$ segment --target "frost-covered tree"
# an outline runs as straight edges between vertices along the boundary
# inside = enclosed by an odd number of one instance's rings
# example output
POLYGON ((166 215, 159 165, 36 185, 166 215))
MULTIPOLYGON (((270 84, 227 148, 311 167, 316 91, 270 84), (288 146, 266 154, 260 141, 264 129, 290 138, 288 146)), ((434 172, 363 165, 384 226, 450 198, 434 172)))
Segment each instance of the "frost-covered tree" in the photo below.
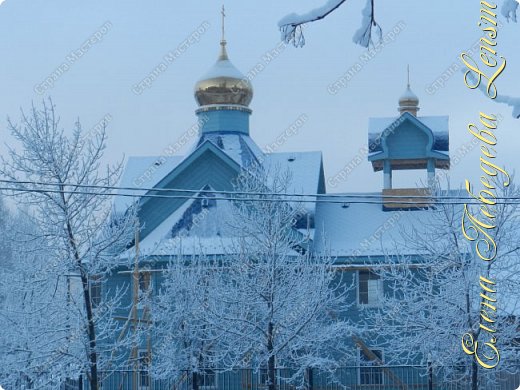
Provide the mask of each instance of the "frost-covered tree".
POLYGON ((7 237, 6 233, 9 231, 9 226, 11 223, 13 217, 7 208, 1 196, 0 199, 0 271, 10 266, 12 262, 11 257, 12 255, 11 244, 7 237))
POLYGON ((276 168, 272 174, 260 169, 252 174, 239 175, 236 184, 236 192, 245 194, 235 204, 229 223, 234 233, 233 251, 226 256, 225 282, 208 306, 208 325, 224 335, 219 339, 219 346, 227 352, 226 366, 232 368, 246 366, 266 372, 266 384, 270 390, 274 390, 282 381, 303 382, 307 368, 319 368, 332 372, 340 360, 349 356, 343 343, 352 331, 346 320, 348 286, 341 282, 339 274, 335 272, 332 258, 325 256, 313 257, 311 243, 306 233, 296 229, 296 223, 306 214, 301 206, 289 203, 281 196, 271 196, 267 192, 286 193, 290 182, 290 174, 279 173, 276 168), (288 367, 295 370, 291 377, 281 378, 277 373, 276 367, 288 367))
MULTIPOLYGON (((520 326, 520 295, 517 288, 520 278, 520 218, 518 206, 509 204, 498 204, 493 237, 499 249, 497 260, 487 263, 479 259, 461 233, 462 209, 460 205, 439 204, 429 211, 429 218, 422 221, 421 225, 400 230, 394 254, 386 256, 373 270, 384 280, 386 290, 380 309, 366 308, 362 314, 367 327, 371 328, 372 345, 390 349, 396 353, 387 357, 387 364, 429 364, 452 381, 459 380, 465 383, 472 382, 472 389, 478 389, 478 382, 484 383, 484 376, 500 371, 511 372, 518 371, 518 330, 520 326), (484 346, 493 337, 482 326, 496 331, 501 362, 494 370, 481 370, 474 356, 469 356, 463 351, 462 344, 472 349, 468 334, 481 345, 486 354, 495 361, 497 357, 491 349, 484 346), (497 304, 483 297, 482 293, 497 300, 497 304), (484 288, 499 292, 496 296, 484 288), (482 277, 497 284, 485 282, 482 277)), ((518 187, 512 186, 500 190, 500 198, 519 196, 518 187)))
MULTIPOLYGON (((293 13, 285 16, 278 22, 278 26, 281 32, 282 40, 287 43, 291 43, 296 47, 303 47, 305 44, 303 29, 306 24, 321 20, 337 10, 344 4, 349 3, 347 0, 327 0, 324 5, 303 14, 299 14, 293 13)), ((371 44, 375 43, 382 38, 382 30, 375 17, 375 0, 366 0, 366 5, 362 12, 362 20, 361 25, 354 35, 353 42, 367 48, 371 44)), ((501 10, 502 15, 508 20, 517 22, 517 13, 519 4, 517 0, 503 0, 501 10)))
POLYGON ((0 308, 0 340, 2 359, 0 370, 0 383, 7 388, 30 388, 47 389, 59 387, 65 378, 77 376, 78 362, 74 360, 81 348, 81 338, 73 336, 72 320, 74 309, 66 294, 67 282, 66 273, 60 264, 49 261, 45 241, 34 239, 34 228, 27 219, 19 216, 10 218, 9 230, 2 232, 5 239, 10 241, 12 251, 9 266, 1 270, 0 287, 0 294, 3 298, 0 308))
POLYGON ((351 287, 342 283, 341 275, 334 270, 332 257, 312 255, 311 241, 305 231, 296 229, 296 224, 307 217, 300 205, 288 203, 283 197, 268 194, 286 192, 290 176, 277 173, 269 175, 260 168, 254 174, 244 173, 238 177, 231 209, 220 223, 230 233, 231 243, 225 241, 223 256, 210 257, 201 251, 201 255, 187 259, 180 254, 174 258, 165 276, 162 291, 153 310, 159 337, 159 349, 154 352, 154 361, 161 373, 173 372, 177 376, 183 371, 193 378, 191 382, 194 389, 212 369, 230 370, 247 368, 262 372, 261 377, 270 390, 276 389, 281 382, 290 382, 303 385, 310 368, 320 369, 333 375, 334 369, 352 355, 345 344, 353 330, 346 319, 346 312, 349 308, 347 297, 351 287), (278 368, 291 368, 282 375, 278 368))
POLYGON ((172 378, 177 382, 185 381, 191 384, 191 388, 195 390, 199 389, 213 373, 212 369, 221 366, 224 351, 219 348, 219 339, 223 332, 215 327, 208 326, 209 321, 207 308, 209 304, 219 304, 211 295, 219 293, 224 281, 224 270, 216 260, 202 255, 184 259, 180 256, 173 258, 165 272, 161 292, 154 303, 151 313, 157 330, 154 336, 156 340, 156 346, 154 350, 154 374, 159 378, 172 378))
MULTIPOLYGON (((103 173, 99 171, 105 145, 106 135, 104 130, 83 137, 80 123, 76 123, 69 136, 61 127, 53 105, 50 100, 40 108, 32 107, 29 113, 22 112, 20 123, 8 122, 8 128, 20 145, 9 148, 9 155, 3 162, 0 172, 5 184, 10 186, 12 194, 27 210, 33 229, 26 230, 26 240, 44 247, 43 255, 33 254, 38 265, 33 268, 25 261, 26 271, 35 278, 42 277, 42 291, 33 290, 34 300, 30 302, 33 308, 48 304, 52 307, 66 299, 74 308, 65 315, 56 313, 71 333, 70 337, 80 340, 82 348, 74 352, 62 350, 47 333, 52 331, 48 327, 28 329, 28 336, 46 338, 50 351, 54 347, 57 354, 64 358, 69 354, 77 367, 76 376, 86 370, 92 389, 99 389, 98 365, 103 364, 99 359, 110 358, 115 345, 108 347, 105 339, 112 338, 114 326, 110 316, 120 294, 114 291, 115 298, 100 305, 91 295, 91 286, 95 278, 98 281, 118 264, 118 254, 122 252, 133 236, 135 220, 133 210, 122 216, 114 216, 111 207, 111 188, 118 180, 120 167, 108 168, 103 173), (47 289, 50 282, 55 282, 55 292, 49 298, 47 289), (78 285, 77 290, 62 287, 67 280, 73 285, 78 285), (30 274, 44 268, 46 273, 39 275, 30 274), (39 301, 45 297, 53 301, 39 301)), ((54 316, 54 312, 41 312, 42 321, 52 320, 45 315, 54 316)), ((38 343, 33 346, 37 354, 38 343)))

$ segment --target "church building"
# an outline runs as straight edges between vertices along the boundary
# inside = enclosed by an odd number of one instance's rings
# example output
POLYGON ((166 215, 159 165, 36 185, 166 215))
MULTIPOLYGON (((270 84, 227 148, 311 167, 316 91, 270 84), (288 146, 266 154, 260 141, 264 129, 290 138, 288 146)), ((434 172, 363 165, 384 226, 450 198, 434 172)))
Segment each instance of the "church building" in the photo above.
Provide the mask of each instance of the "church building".
MULTIPOLYGON (((137 302, 144 291, 159 292, 162 272, 171 256, 180 253, 187 256, 203 252, 209 255, 226 254, 226 245, 232 238, 221 222, 230 209, 230 202, 217 194, 234 191, 234 180, 240 172, 254 166, 290 171, 292 179, 287 193, 304 195, 316 201, 305 202, 305 215, 294 228, 311 235, 311 251, 318 256, 326 253, 335 257, 339 268, 348 273, 347 282, 355 283, 355 308, 378 306, 384 286, 378 275, 371 271, 370 263, 396 252, 396 233, 400 226, 414 226, 425 220, 432 205, 431 193, 437 170, 448 170, 450 166, 448 116, 418 116, 419 100, 408 85, 398 102, 398 116, 386 118, 371 118, 368 125, 368 161, 375 174, 381 175, 382 191, 371 193, 327 193, 322 152, 265 152, 254 141, 255 129, 250 129, 251 103, 253 96, 252 84, 231 62, 227 52, 226 39, 220 41, 220 53, 216 62, 195 85, 194 95, 197 103, 198 137, 185 156, 168 155, 149 157, 129 157, 119 187, 140 187, 139 195, 148 195, 140 199, 139 222, 142 227, 134 244, 127 252, 129 258, 136 257, 135 268, 121 269, 110 277, 108 285, 129 285, 126 304, 137 306, 136 316, 146 316, 146 310, 137 302), (417 188, 396 188, 393 182, 393 171, 423 170, 424 178, 419 174, 417 188)), ((369 340, 359 337, 352 340, 353 347, 359 350, 359 358, 355 365, 361 365, 368 361, 385 362, 388 351, 373 349, 369 340)), ((373 369, 367 373, 358 373, 357 381, 362 384, 383 384, 382 370, 373 369)), ((143 362, 153 361, 153 344, 147 343, 131 353, 143 362)), ((117 197, 115 209, 123 213, 131 201, 129 197, 117 197)), ((142 377, 140 388, 147 388, 150 378, 142 377)), ((129 311, 121 310, 121 318, 129 318, 129 311)), ((215 388, 217 379, 211 378, 215 388)), ((360 315, 356 310, 352 318, 360 315)))

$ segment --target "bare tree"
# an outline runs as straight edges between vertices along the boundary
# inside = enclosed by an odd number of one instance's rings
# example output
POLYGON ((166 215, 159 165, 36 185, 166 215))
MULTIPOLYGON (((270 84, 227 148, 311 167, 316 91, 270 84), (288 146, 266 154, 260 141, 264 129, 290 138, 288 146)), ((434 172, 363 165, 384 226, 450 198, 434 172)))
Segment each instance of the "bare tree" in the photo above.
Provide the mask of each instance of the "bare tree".
MULTIPOLYGON (((99 386, 98 367, 100 353, 99 338, 111 337, 111 328, 105 324, 98 334, 96 327, 110 310, 96 310, 90 287, 94 277, 101 278, 118 265, 118 256, 132 239, 135 222, 134 212, 132 208, 124 215, 115 216, 111 208, 111 188, 119 178, 120 166, 106 169, 106 174, 100 174, 99 170, 106 139, 105 130, 83 136, 79 120, 75 125, 69 137, 61 127, 54 106, 50 100, 39 109, 33 106, 28 114, 22 111, 20 124, 8 120, 8 127, 14 137, 20 144, 20 151, 13 147, 9 148, 9 159, 3 159, 3 166, 0 171, 16 199, 26 206, 35 229, 28 233, 30 238, 45 246, 47 258, 47 268, 60 271, 62 280, 68 275, 77 277, 82 304, 80 313, 82 320, 79 326, 86 340, 85 351, 86 355, 81 366, 88 369, 91 388, 97 390, 99 386)), ((55 278, 60 279, 60 274, 54 274, 55 278)))

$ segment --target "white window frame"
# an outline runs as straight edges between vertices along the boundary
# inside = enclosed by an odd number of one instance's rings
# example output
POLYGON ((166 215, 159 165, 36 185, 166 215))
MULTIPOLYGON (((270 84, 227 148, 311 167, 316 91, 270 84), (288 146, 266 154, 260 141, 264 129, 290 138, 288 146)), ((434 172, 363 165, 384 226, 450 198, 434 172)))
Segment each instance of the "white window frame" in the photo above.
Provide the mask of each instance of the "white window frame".
POLYGON ((384 292, 384 288, 383 279, 378 275, 372 271, 364 269, 357 272, 356 300, 357 306, 368 307, 381 307, 384 292), (367 272, 371 275, 377 276, 377 279, 367 279, 367 303, 361 303, 360 300, 361 296, 360 291, 361 286, 360 282, 362 277, 360 277, 362 272, 367 272), (371 291, 370 286, 376 286, 376 292, 371 294, 370 291, 371 291), (374 295, 374 293, 377 298, 375 302, 369 302, 371 301, 370 297, 374 295))
POLYGON ((89 277, 89 289, 90 297, 92 308, 96 308, 102 303, 103 297, 102 293, 103 294, 101 277, 97 275, 94 275, 89 277), (96 292, 97 290, 97 293, 93 293, 96 292))

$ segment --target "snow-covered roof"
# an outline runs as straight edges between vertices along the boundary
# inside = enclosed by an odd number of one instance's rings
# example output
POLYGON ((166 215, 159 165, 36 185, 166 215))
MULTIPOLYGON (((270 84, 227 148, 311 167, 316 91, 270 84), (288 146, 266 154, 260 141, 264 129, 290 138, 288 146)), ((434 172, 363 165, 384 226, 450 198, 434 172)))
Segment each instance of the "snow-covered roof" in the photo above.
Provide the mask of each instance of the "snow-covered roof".
MULTIPOLYGON (((125 165, 124 170, 119 183, 119 187, 143 188, 143 190, 131 191, 132 194, 142 195, 146 193, 146 188, 152 188, 181 162, 183 158, 182 156, 130 156, 125 165)), ((116 211, 125 211, 132 202, 132 198, 118 196, 114 203, 116 211)), ((129 193, 129 191, 122 190, 118 192, 129 193)))
MULTIPOLYGON (((319 185, 322 157, 321 152, 304 152, 263 154, 250 137, 237 134, 232 134, 221 135, 218 141, 208 134, 206 139, 215 144, 242 166, 246 159, 252 158, 263 164, 268 170, 273 172, 278 169, 282 172, 289 170, 292 176, 288 192, 298 194, 304 193, 313 194, 317 192, 319 185), (245 153, 249 157, 244 157, 245 153)), ((119 186, 124 187, 152 188, 158 183, 187 157, 179 156, 149 156, 147 157, 130 157, 127 162, 119 186)), ((117 197, 115 203, 116 210, 121 211, 125 210, 131 202, 131 198, 125 197, 117 197)), ((146 190, 132 192, 140 195, 144 194, 146 190)), ((314 204, 308 203, 308 209, 314 209, 314 204)))
MULTIPOLYGON (((140 242, 140 252, 144 255, 164 256, 177 254, 181 248, 183 254, 222 254, 231 248, 231 236, 229 226, 232 206, 228 200, 214 200, 215 196, 210 194, 205 200, 199 199, 190 199, 168 217, 156 228, 140 242)), ((204 188, 203 191, 208 191, 212 188, 204 188)))
MULTIPOLYGON (((275 171, 278 169, 282 172, 290 171, 292 176, 287 191, 290 194, 315 194, 318 192, 321 170, 322 155, 321 152, 295 152, 293 153, 274 153, 265 155, 264 165, 268 170, 275 171)), ((315 204, 310 202, 303 205, 314 214, 315 204)), ((308 198, 312 200, 316 198, 308 198)))
MULTIPOLYGON (((206 193, 214 188, 205 187, 193 189, 207 191, 200 196, 208 196, 211 202, 215 202, 214 206, 201 210, 201 200, 189 199, 178 208, 172 210, 171 214, 165 215, 158 225, 149 227, 150 231, 143 235, 140 247, 142 251, 154 252, 163 251, 165 243, 169 238, 174 238, 181 235, 183 242, 197 241, 197 246, 193 249, 199 248, 203 242, 209 252, 215 251, 222 252, 222 239, 225 235, 224 227, 225 215, 230 213, 228 202, 211 200, 213 195, 206 193), (192 223, 202 211, 209 212, 204 218, 205 231, 192 223), (179 233, 184 230, 189 231, 188 235, 179 233), (156 246, 161 243, 162 249, 156 246)), ((269 173, 284 172, 288 170, 291 174, 291 179, 287 193, 292 194, 316 194, 320 188, 322 156, 320 152, 277 153, 263 154, 250 137, 236 134, 215 134, 218 140, 212 135, 206 138, 201 144, 211 143, 224 152, 243 167, 245 162, 244 154, 248 154, 247 159, 252 159, 261 164, 269 173)), ((133 192, 141 195, 145 194, 147 189, 154 187, 186 160, 202 145, 198 145, 193 152, 184 157, 179 156, 169 157, 129 157, 120 183, 120 187, 135 187, 144 189, 133 192)), ((115 203, 116 210, 123 211, 131 202, 133 198, 117 197, 115 203)), ((302 204, 313 219, 315 212, 315 202, 302 204)), ((170 250, 176 249, 168 242, 170 250)), ((174 246, 180 244, 175 239, 174 246)))
POLYGON ((246 168, 253 164, 260 164, 264 166, 269 173, 290 171, 292 175, 288 192, 301 194, 302 193, 313 194, 317 192, 320 178, 320 171, 322 160, 322 153, 317 151, 303 152, 288 152, 264 154, 252 139, 247 135, 234 132, 226 133, 220 132, 203 134, 193 150, 199 147, 205 142, 211 142, 222 150, 242 167, 246 168))
MULTIPOLYGON (((152 256, 173 256, 178 254, 187 255, 223 255, 236 252, 237 242, 235 235, 236 231, 233 227, 233 206, 229 200, 216 199, 214 194, 205 193, 198 196, 207 196, 206 200, 198 199, 190 199, 167 218, 139 243, 140 253, 143 257, 152 256)), ((127 257, 130 258, 135 255, 132 247, 127 253, 127 257)), ((204 188, 203 191, 210 191, 212 188, 204 188)))
MULTIPOLYGON (((372 256, 380 256, 385 252, 389 254, 396 253, 396 246, 402 239, 400 235, 400 229, 414 227, 420 229, 424 222, 431 217, 431 211, 421 210, 405 211, 401 210, 393 211, 383 211, 381 204, 375 204, 347 203, 350 201, 354 202, 362 200, 374 202, 380 201, 380 193, 364 194, 368 197, 355 199, 344 197, 345 204, 335 195, 358 196, 364 195, 356 192, 356 194, 333 194, 336 196, 321 198, 316 208, 314 249, 318 253, 328 253, 333 256, 345 257, 372 256), (336 203, 325 202, 328 200, 335 201, 336 203)), ((413 254, 418 253, 407 253, 399 252, 400 255, 413 254)))
POLYGON ((206 133, 202 135, 193 150, 199 147, 207 141, 211 142, 218 147, 244 168, 252 164, 258 164, 263 158, 263 154, 260 149, 248 135, 235 132, 217 132, 213 133, 206 133))

